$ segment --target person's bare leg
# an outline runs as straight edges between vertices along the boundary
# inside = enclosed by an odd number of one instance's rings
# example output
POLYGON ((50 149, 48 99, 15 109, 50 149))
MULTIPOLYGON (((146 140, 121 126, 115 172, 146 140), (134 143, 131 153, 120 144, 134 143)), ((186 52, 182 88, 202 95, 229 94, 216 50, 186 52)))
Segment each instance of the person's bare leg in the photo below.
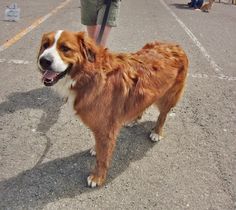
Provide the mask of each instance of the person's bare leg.
MULTIPOLYGON (((100 31, 101 27, 101 25, 95 25, 93 26, 87 26, 87 30, 89 37, 90 37, 96 41, 100 31)), ((100 45, 104 47, 106 46, 110 32, 112 27, 108 26, 105 26, 104 32, 102 38, 100 45)))
MULTIPOLYGON (((105 26, 104 32, 102 37, 100 45, 104 47, 106 46, 110 32, 111 32, 111 28, 113 28, 109 26, 105 26)), ((101 25, 97 25, 95 34, 96 38, 96 40, 98 36, 101 28, 101 25)))
POLYGON ((90 37, 95 40, 96 40, 96 37, 97 25, 93 25, 95 26, 87 26, 87 30, 89 37, 90 37))

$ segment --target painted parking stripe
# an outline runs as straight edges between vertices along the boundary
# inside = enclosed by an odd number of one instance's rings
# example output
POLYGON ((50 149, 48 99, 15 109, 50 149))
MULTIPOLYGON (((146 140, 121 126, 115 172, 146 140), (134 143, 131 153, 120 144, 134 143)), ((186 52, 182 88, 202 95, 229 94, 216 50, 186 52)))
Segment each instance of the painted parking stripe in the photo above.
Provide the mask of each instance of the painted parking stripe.
POLYGON ((46 15, 42 17, 41 17, 35 21, 28 27, 23 30, 12 38, 0 46, 0 52, 1 52, 8 48, 14 44, 22 38, 27 34, 37 27, 42 23, 45 21, 60 10, 61 9, 67 5, 71 0, 66 0, 63 2, 49 13, 46 15))
POLYGON ((31 64, 34 62, 30 61, 17 59, 8 59, 10 60, 4 59, 0 59, 0 63, 14 64, 23 65, 31 64))
POLYGON ((200 50, 203 55, 207 60, 210 64, 211 66, 214 70, 219 76, 226 76, 223 73, 223 69, 219 66, 216 63, 212 58, 205 48, 204 47, 196 37, 191 31, 179 18, 167 5, 163 0, 159 0, 161 3, 170 13, 184 30, 191 39, 193 42, 200 50))

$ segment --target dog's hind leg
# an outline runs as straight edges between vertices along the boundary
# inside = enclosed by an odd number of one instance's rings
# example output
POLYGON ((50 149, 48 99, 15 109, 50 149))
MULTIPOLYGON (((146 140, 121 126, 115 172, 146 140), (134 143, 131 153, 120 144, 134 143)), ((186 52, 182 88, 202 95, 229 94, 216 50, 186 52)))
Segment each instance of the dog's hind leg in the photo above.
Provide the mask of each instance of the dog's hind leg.
POLYGON ((182 95, 185 83, 185 79, 187 74, 187 66, 188 62, 186 57, 186 60, 184 61, 185 65, 184 65, 180 68, 177 76, 173 85, 161 98, 156 101, 156 104, 159 109, 160 113, 155 127, 151 134, 150 135, 151 140, 155 142, 160 141, 163 137, 163 128, 167 115, 172 108, 176 105, 182 95))
POLYGON ((166 111, 161 111, 158 117, 158 119, 156 125, 154 129, 151 133, 150 136, 151 141, 156 142, 160 141, 163 137, 163 128, 167 115, 169 111, 170 110, 164 110, 166 111))
POLYGON ((163 137, 163 127, 166 120, 167 116, 170 111, 176 104, 177 103, 181 93, 181 91, 176 94, 176 92, 173 92, 170 90, 159 100, 156 103, 156 104, 160 112, 156 125, 153 131, 152 131, 150 135, 150 139, 154 142, 156 142, 160 141, 163 137))
POLYGON ((167 115, 172 108, 175 107, 175 106, 179 100, 182 94, 184 86, 184 81, 180 82, 176 82, 173 86, 174 87, 170 88, 164 96, 156 102, 156 104, 160 112, 156 125, 154 129, 151 133, 150 135, 150 139, 154 142, 160 141, 163 137, 163 127, 167 117, 167 115))

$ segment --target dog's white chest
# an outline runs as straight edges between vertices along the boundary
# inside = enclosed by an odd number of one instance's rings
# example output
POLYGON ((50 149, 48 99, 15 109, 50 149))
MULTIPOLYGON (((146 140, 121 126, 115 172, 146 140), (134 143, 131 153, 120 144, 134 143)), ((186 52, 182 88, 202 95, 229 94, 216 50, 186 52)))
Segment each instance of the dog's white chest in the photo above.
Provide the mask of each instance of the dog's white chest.
POLYGON ((72 89, 70 88, 74 86, 75 82, 75 81, 70 78, 70 76, 66 76, 64 79, 60 80, 56 86, 57 92, 61 95, 67 99, 67 103, 70 110, 74 115, 75 113, 74 105, 75 101, 76 95, 72 89))

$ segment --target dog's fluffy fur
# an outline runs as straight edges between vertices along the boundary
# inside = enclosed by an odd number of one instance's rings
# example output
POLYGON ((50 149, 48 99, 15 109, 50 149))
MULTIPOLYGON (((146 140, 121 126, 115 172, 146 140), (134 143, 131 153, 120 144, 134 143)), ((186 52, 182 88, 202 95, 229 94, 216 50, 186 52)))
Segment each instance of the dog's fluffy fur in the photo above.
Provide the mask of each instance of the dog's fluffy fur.
MULTIPOLYGON (((55 32, 49 33, 43 37, 38 59, 40 69, 43 73, 47 70, 40 65, 40 60, 44 51, 48 49, 54 44, 60 58, 69 67, 66 69, 67 75, 58 83, 66 84, 66 91, 76 113, 82 120, 92 131, 95 138, 96 164, 95 168, 88 178, 88 185, 92 187, 98 186, 104 183, 107 173, 108 168, 116 142, 116 138, 121 128, 124 124, 137 118, 145 109, 154 104, 158 107, 160 112, 156 126, 150 137, 154 141, 158 141, 162 135, 162 129, 167 115, 171 108, 175 106, 182 94, 187 74, 188 64, 188 60, 186 55, 179 45, 156 42, 147 44, 140 50, 134 53, 113 53, 106 49, 97 45, 83 31, 78 33, 63 31, 59 38, 55 39, 55 32), (61 45, 68 47, 66 49, 61 45)), ((57 71, 57 69, 50 68, 51 71, 57 71)))

